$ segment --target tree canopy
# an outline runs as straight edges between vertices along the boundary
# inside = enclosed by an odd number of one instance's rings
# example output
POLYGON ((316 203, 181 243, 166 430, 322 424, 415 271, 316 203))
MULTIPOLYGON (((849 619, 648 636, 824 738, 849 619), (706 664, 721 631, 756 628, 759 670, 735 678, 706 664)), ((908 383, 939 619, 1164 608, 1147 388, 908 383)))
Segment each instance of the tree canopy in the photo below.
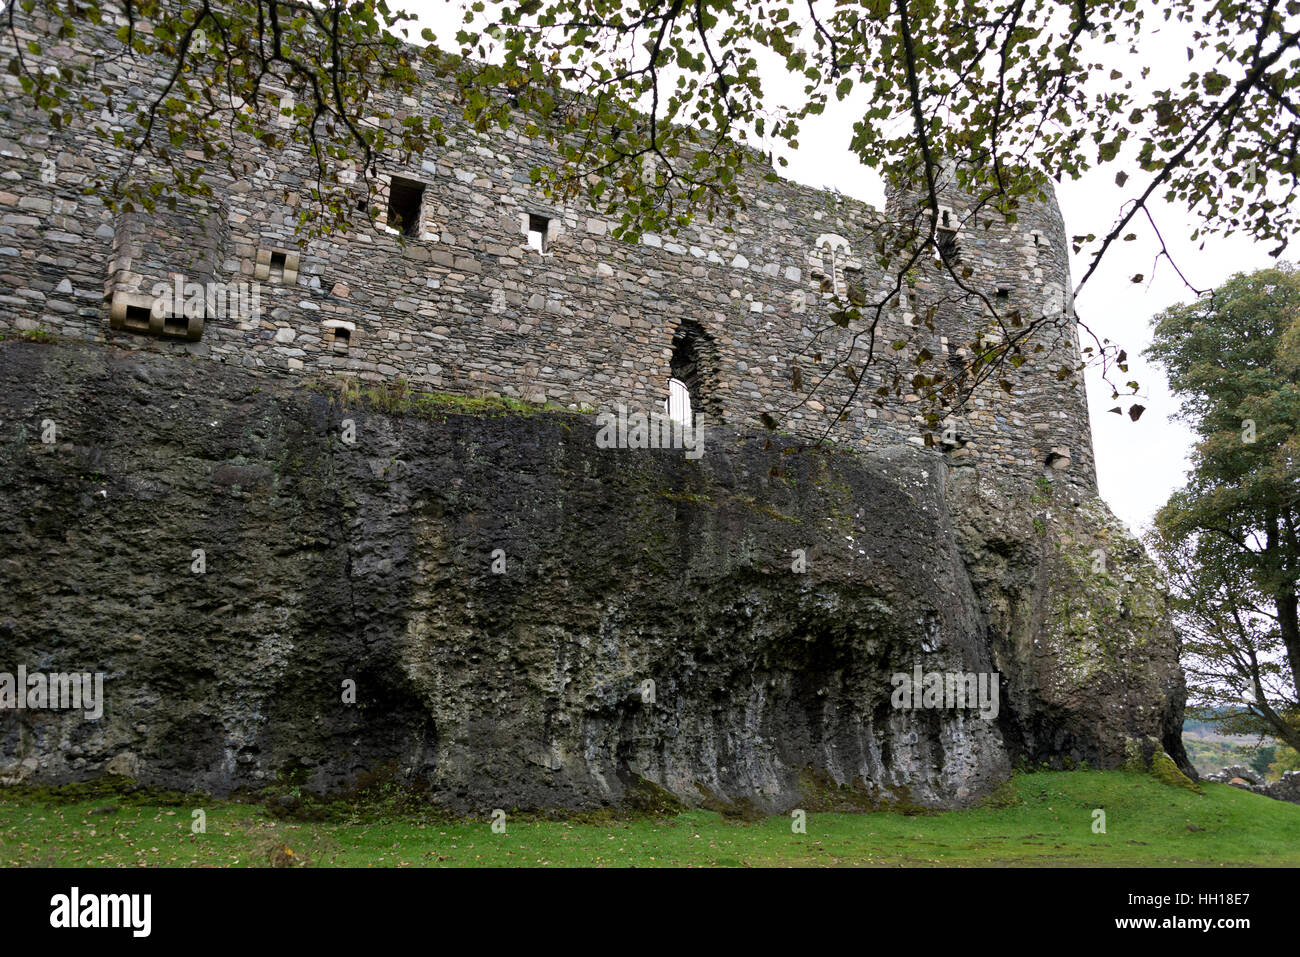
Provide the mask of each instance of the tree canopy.
MULTIPOLYGON (((1112 249, 1149 229, 1172 264, 1151 208, 1153 197, 1183 205, 1199 218, 1198 234, 1225 230, 1254 237, 1280 254, 1294 232, 1300 156, 1300 0, 700 0, 465 0, 463 28, 442 38, 381 0, 13 0, 3 11, 7 69, 56 129, 75 123, 92 104, 80 87, 102 62, 140 56, 160 56, 174 66, 166 84, 137 102, 119 104, 124 122, 90 124, 95 132, 160 163, 140 163, 102 185, 111 201, 147 205, 207 188, 197 170, 166 162, 182 148, 246 173, 241 137, 273 149, 298 143, 315 165, 315 188, 299 212, 307 234, 348 228, 356 213, 340 171, 370 175, 380 157, 421 155, 445 141, 437 116, 408 115, 397 121, 383 106, 386 96, 411 94, 426 68, 457 78, 464 120, 480 130, 516 124, 554 144, 558 161, 533 173, 540 187, 565 200, 581 199, 619 218, 618 237, 679 228, 698 216, 725 215, 747 204, 740 172, 757 155, 749 146, 796 150, 806 122, 837 99, 862 107, 845 143, 862 164, 894 184, 919 184, 921 201, 911 228, 887 237, 875 254, 899 285, 926 248, 938 249, 939 170, 953 163, 960 186, 1009 219, 1047 184, 1105 167, 1130 194, 1106 232, 1072 237, 1087 264, 1076 293, 1112 249), (87 25, 116 24, 117 46, 87 57, 48 59, 48 48, 70 44, 87 25), (294 118, 288 129, 259 126, 257 109, 269 96, 294 118), (1153 70, 1150 50, 1176 51, 1173 70, 1153 70)), ((1106 371, 1127 371, 1123 350, 1097 339, 1084 351, 1106 371)), ((888 296, 834 313, 878 324, 888 296)), ((975 352, 986 368, 1020 348, 1009 335, 998 357, 975 352)), ((982 305, 1004 329, 1021 322, 987 301, 982 305)), ((944 262, 955 283, 964 284, 959 266, 944 262)))
MULTIPOLYGON (((862 163, 890 177, 932 185, 941 158, 962 160, 962 175, 1004 207, 1046 183, 1108 164, 1137 190, 1107 235, 1076 237, 1098 260, 1159 194, 1200 214, 1206 230, 1242 231, 1282 247, 1293 233, 1300 132, 1296 55, 1300 40, 1300 0, 1009 0, 991 5, 977 0, 668 0, 466 0, 465 27, 454 37, 467 117, 482 126, 512 123, 512 109, 563 120, 540 128, 563 145, 564 168, 550 171, 556 183, 620 210, 630 231, 663 224, 665 215, 744 205, 735 172, 746 156, 737 146, 756 137, 797 147, 802 122, 861 88, 867 96, 846 144, 862 163), (1176 83, 1151 83, 1145 44, 1186 46, 1187 62, 1176 83), (779 105, 770 88, 785 75, 802 86, 797 105, 779 105)), ((176 63, 171 82, 147 102, 134 104, 137 146, 163 154, 183 141, 217 157, 229 149, 231 102, 257 102, 271 76, 291 90, 301 134, 323 161, 349 150, 367 160, 388 149, 421 152, 437 140, 437 126, 411 116, 397 138, 366 112, 381 90, 413 88, 416 60, 452 67, 429 29, 421 30, 422 49, 404 45, 415 18, 381 0, 17 0, 5 7, 8 70, 58 127, 78 109, 71 61, 50 72, 39 59, 43 46, 73 39, 81 25, 121 16, 121 48, 103 56, 160 55, 176 63)))

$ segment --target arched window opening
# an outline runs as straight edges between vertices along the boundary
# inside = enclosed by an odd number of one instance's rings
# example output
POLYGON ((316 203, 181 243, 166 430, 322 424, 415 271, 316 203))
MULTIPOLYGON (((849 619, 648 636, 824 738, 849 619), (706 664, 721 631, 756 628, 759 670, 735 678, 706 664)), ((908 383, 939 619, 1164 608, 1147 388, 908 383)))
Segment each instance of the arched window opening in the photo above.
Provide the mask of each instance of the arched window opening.
POLYGON ((674 409, 686 409, 688 417, 681 421, 694 425, 694 418, 701 412, 716 413, 716 399, 712 394, 712 378, 716 364, 716 355, 712 341, 699 324, 689 320, 684 320, 673 337, 670 365, 670 392, 668 404, 670 418, 674 409), (673 405, 674 390, 680 390, 683 395, 677 406, 673 405))
POLYGON ((812 277, 820 281, 820 291, 825 296, 839 298, 843 295, 844 270, 850 257, 850 245, 844 237, 829 233, 819 235, 816 240, 813 253, 808 257, 812 277))

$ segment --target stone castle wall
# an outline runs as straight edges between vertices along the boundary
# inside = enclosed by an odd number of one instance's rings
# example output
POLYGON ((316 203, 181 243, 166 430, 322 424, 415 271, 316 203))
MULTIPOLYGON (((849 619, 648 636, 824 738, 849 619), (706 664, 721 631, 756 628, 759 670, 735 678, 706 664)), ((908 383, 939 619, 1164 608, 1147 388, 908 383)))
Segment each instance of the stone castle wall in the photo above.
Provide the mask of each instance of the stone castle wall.
MULTIPOLYGON (((296 146, 259 156, 256 174, 238 181, 217 167, 205 170, 216 196, 152 213, 115 213, 83 189, 94 170, 125 168, 127 154, 90 128, 120 129, 103 90, 134 100, 159 86, 163 64, 122 57, 101 65, 85 94, 101 106, 58 132, 26 108, 15 78, 7 75, 0 138, 0 331, 43 327, 69 338, 175 352, 287 375, 347 374, 370 380, 407 379, 417 388, 474 395, 495 394, 580 408, 660 409, 668 393, 675 342, 690 338, 700 359, 695 405, 719 424, 753 428, 764 411, 775 414, 783 430, 809 439, 823 436, 853 385, 834 363, 863 356, 865 321, 841 330, 827 318, 835 297, 859 288, 874 300, 888 279, 869 256, 877 230, 907 204, 896 196, 886 211, 837 195, 745 171, 749 207, 727 222, 699 222, 674 237, 647 234, 635 245, 611 238, 612 220, 574 206, 554 207, 530 182, 529 169, 554 158, 546 144, 514 128, 482 136, 465 128, 447 85, 431 79, 422 97, 392 104, 396 120, 414 113, 439 115, 451 137, 447 147, 410 163, 381 162, 377 222, 360 213, 353 232, 299 242, 295 228, 298 203, 307 202, 308 163, 296 146), (234 302, 162 321, 149 313, 155 285, 178 280, 222 284, 234 302), (385 191, 394 176, 423 185, 419 224, 405 237, 384 228, 385 191), (544 252, 529 247, 530 216, 547 220, 544 252), (797 366, 805 390, 830 375, 808 402, 792 389, 797 366)), ((960 262, 973 270, 965 285, 1000 307, 1034 317, 1055 309, 1057 321, 1036 339, 1046 347, 1011 374, 1011 395, 991 381, 978 389, 942 447, 954 462, 1029 478, 1045 468, 1085 487, 1096 485, 1082 376, 1056 372, 1078 362, 1078 342, 1069 315, 1066 235, 1054 200, 1023 209, 1014 225, 970 208, 969 199, 950 189, 944 192, 960 262)), ((894 351, 896 340, 922 344, 937 358, 922 372, 959 364, 971 339, 993 325, 981 296, 958 288, 928 252, 920 257, 907 293, 889 306, 874 339, 877 362, 833 439, 870 448, 921 441, 921 401, 905 389, 878 408, 867 400, 877 387, 917 373, 911 349, 894 351)), ((85 54, 55 46, 45 56, 75 58, 85 54)))

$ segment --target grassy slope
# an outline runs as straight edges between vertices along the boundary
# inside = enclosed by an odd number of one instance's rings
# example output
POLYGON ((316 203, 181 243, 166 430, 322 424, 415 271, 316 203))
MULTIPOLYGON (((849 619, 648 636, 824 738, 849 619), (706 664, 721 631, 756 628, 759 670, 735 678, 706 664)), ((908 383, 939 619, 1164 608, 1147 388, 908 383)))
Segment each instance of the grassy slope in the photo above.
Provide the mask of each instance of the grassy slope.
POLYGON ((100 800, 59 803, 0 791, 0 865, 173 865, 264 866, 274 858, 318 865, 379 866, 459 866, 962 865, 1090 865, 1117 866, 1198 865, 1300 865, 1300 806, 1280 803, 1223 785, 1206 784, 1204 795, 1166 785, 1148 775, 1119 772, 1042 772, 1017 776, 1001 796, 1009 806, 908 816, 896 813, 809 814, 806 835, 792 834, 789 818, 775 817, 746 825, 710 812, 694 811, 663 820, 644 818, 603 824, 509 819, 506 835, 493 834, 485 821, 447 823, 414 815, 375 817, 373 823, 297 823, 274 819, 258 806, 198 801, 166 806, 100 800), (206 806, 207 834, 190 834, 191 810, 206 806), (1106 809, 1107 834, 1092 834, 1093 808, 1106 809))

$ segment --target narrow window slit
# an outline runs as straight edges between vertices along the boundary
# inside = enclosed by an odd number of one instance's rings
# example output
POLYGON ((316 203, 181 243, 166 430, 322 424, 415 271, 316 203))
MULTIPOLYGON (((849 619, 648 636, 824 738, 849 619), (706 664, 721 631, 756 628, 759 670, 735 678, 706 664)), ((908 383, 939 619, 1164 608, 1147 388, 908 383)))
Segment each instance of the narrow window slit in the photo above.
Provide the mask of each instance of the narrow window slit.
POLYGON ((423 202, 424 184, 415 181, 393 176, 390 182, 387 216, 387 226, 408 237, 418 237, 421 231, 421 213, 423 202))
POLYGON ((540 253, 547 253, 549 244, 548 240, 549 218, 534 214, 530 214, 528 218, 528 247, 540 253))
POLYGON ((954 262, 957 257, 958 247, 956 230, 941 228, 936 231, 936 244, 938 256, 943 262, 954 262))

